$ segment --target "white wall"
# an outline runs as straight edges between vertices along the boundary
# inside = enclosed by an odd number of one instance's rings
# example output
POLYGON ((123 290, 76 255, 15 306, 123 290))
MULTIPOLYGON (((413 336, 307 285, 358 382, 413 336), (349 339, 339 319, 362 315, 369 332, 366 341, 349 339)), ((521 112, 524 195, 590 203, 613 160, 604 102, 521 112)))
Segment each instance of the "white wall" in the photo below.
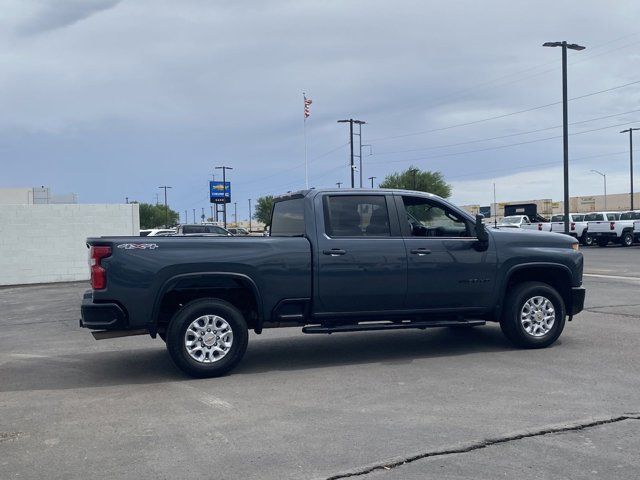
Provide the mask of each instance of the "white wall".
POLYGON ((33 204, 29 205, 0 205, 0 285, 7 285, 85 280, 89 279, 88 250, 85 242, 87 237, 111 235, 139 235, 139 210, 137 204, 109 205, 33 204))

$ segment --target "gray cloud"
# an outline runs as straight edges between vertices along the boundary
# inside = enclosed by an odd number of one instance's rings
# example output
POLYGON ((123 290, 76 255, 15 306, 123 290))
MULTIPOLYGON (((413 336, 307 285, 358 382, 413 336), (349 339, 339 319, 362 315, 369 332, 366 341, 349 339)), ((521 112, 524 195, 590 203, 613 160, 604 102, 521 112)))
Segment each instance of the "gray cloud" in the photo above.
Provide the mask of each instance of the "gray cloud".
MULTIPOLYGON (((477 124, 406 137, 385 138, 446 127, 550 103, 560 99, 559 51, 540 47, 544 41, 565 39, 586 44, 588 49, 570 56, 570 92, 575 96, 640 79, 636 72, 640 35, 635 24, 640 8, 635 2, 618 2, 615 9, 601 2, 472 2, 375 1, 359 2, 227 2, 142 0, 134 2, 67 2, 58 10, 46 4, 14 2, 6 16, 13 33, 1 33, 0 101, 8 114, 0 118, 0 152, 9 165, 2 172, 5 185, 51 184, 58 191, 77 191, 83 201, 121 201, 125 196, 150 201, 160 184, 173 184, 171 195, 180 211, 206 206, 206 180, 215 165, 223 162, 233 166, 234 192, 243 213, 247 198, 272 191, 278 192, 303 187, 301 93, 304 89, 314 101, 308 127, 311 160, 346 142, 346 130, 335 123, 338 118, 357 116, 367 121, 364 141, 374 140, 374 156, 366 158, 366 174, 379 177, 410 164, 443 171, 455 184, 454 199, 466 203, 488 203, 494 178, 517 194, 533 197, 542 189, 536 182, 524 182, 539 166, 561 158, 560 141, 554 140, 474 153, 467 152, 559 135, 557 130, 445 148, 431 147, 540 129, 561 124, 559 105, 477 124), (100 186, 92 183, 100 171, 100 186), (48 34, 24 36, 26 31, 48 34)), ((638 85, 570 103, 572 122, 635 109, 640 100, 638 85)), ((575 158, 624 151, 626 143, 616 128, 571 137, 571 152, 575 158)), ((311 184, 321 186, 345 180, 347 154, 345 147, 311 162, 311 184)), ((576 192, 598 187, 598 179, 581 175, 603 159, 576 162, 576 192)), ((638 113, 571 127, 573 132, 639 119, 638 113)), ((607 168, 623 171, 625 155, 606 157, 607 168)), ((559 198, 560 178, 544 194, 559 198)), ((618 190, 625 188, 622 174, 618 190)))

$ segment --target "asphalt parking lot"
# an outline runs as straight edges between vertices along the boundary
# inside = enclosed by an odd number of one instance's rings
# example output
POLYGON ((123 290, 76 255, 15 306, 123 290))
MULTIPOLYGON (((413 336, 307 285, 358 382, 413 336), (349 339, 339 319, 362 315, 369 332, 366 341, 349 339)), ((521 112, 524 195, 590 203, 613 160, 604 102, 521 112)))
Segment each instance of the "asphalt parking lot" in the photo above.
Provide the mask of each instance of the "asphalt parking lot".
POLYGON ((140 336, 96 342, 88 331, 78 328, 80 295, 87 286, 78 283, 0 289, 0 478, 119 478, 322 479, 352 477, 365 479, 552 478, 638 478, 640 463, 640 247, 585 248, 587 309, 567 325, 561 339, 552 348, 528 351, 511 348, 496 325, 460 331, 449 329, 341 334, 326 336, 303 335, 298 329, 267 330, 260 337, 252 334, 245 359, 231 375, 220 379, 192 380, 180 373, 167 356, 163 342, 140 336))

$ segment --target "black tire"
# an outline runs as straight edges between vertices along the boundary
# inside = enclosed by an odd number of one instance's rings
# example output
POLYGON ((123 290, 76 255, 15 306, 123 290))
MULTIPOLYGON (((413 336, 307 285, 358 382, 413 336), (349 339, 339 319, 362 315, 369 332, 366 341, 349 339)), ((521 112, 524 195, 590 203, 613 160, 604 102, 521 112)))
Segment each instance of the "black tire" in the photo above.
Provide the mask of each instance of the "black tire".
POLYGON ((633 234, 629 232, 625 232, 627 233, 623 233, 623 234, 620 241, 621 246, 625 247, 629 247, 633 245, 634 241, 633 234))
MULTIPOLYGON (((222 376, 230 371, 240 362, 246 350, 248 341, 248 331, 245 319, 239 310, 229 303, 218 299, 208 298, 193 301, 181 308, 173 317, 166 332, 168 352, 175 363, 182 371, 194 377, 202 378, 222 376), (197 360, 190 355, 185 344, 185 336, 190 325, 196 320, 207 315, 214 315, 222 318, 230 327, 232 334, 231 345, 226 353, 220 359, 207 363, 197 360)), ((207 353, 203 346, 201 350, 205 356, 212 355, 213 351, 207 353)))
POLYGON ((584 240, 584 245, 587 246, 592 246, 594 242, 594 240, 592 236, 587 234, 583 236, 584 240))
POLYGON ((506 337, 515 345, 524 348, 544 348, 554 343, 558 338, 564 329, 566 312, 564 301, 557 291, 550 285, 540 282, 525 282, 516 285, 510 289, 506 296, 500 324, 502 330, 506 337), (521 320, 521 313, 526 302, 535 297, 543 297, 552 303, 555 314, 555 320, 549 331, 539 337, 527 332, 521 320))
POLYGON ((605 247, 608 245, 609 241, 608 239, 604 238, 598 238, 597 241, 598 246, 601 247, 605 247))

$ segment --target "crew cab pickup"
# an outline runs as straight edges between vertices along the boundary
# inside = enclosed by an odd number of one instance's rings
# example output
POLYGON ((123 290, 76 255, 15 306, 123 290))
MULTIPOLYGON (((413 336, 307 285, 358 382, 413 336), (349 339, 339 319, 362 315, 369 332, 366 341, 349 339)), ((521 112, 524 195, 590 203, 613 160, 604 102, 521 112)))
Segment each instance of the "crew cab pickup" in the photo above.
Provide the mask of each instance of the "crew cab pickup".
POLYGON ((634 221, 634 241, 636 242, 640 242, 640 219, 634 221))
POLYGON ((80 326, 92 329, 97 339, 142 334, 162 337, 173 360, 184 372, 197 377, 219 376, 231 370, 242 358, 247 346, 249 328, 259 335, 265 328, 299 326, 307 335, 373 330, 422 329, 433 327, 470 327, 498 321, 506 337, 517 346, 535 349, 553 344, 569 319, 582 310, 585 294, 582 284, 583 257, 574 238, 542 232, 529 232, 518 229, 486 229, 480 215, 474 217, 443 199, 426 193, 388 189, 329 190, 311 189, 275 198, 269 237, 105 237, 88 239, 92 289, 86 292, 82 303, 80 326))
MULTIPOLYGON (((588 223, 584 220, 585 214, 569 213, 569 233, 572 237, 577 238, 582 245, 592 245, 592 238, 588 234, 588 223)), ((551 219, 551 231, 558 233, 565 233, 564 215, 554 215, 551 219)))
POLYGON ((551 231, 551 224, 552 223, 544 221, 546 222, 523 223, 521 227, 522 228, 526 230, 542 231, 549 232, 551 231))
POLYGON ((600 247, 605 247, 611 242, 620 244, 625 247, 631 246, 634 242, 634 218, 640 218, 640 212, 630 212, 620 213, 604 212, 601 214, 597 214, 597 220, 590 220, 595 214, 590 214, 585 217, 588 221, 588 230, 589 234, 600 247))

